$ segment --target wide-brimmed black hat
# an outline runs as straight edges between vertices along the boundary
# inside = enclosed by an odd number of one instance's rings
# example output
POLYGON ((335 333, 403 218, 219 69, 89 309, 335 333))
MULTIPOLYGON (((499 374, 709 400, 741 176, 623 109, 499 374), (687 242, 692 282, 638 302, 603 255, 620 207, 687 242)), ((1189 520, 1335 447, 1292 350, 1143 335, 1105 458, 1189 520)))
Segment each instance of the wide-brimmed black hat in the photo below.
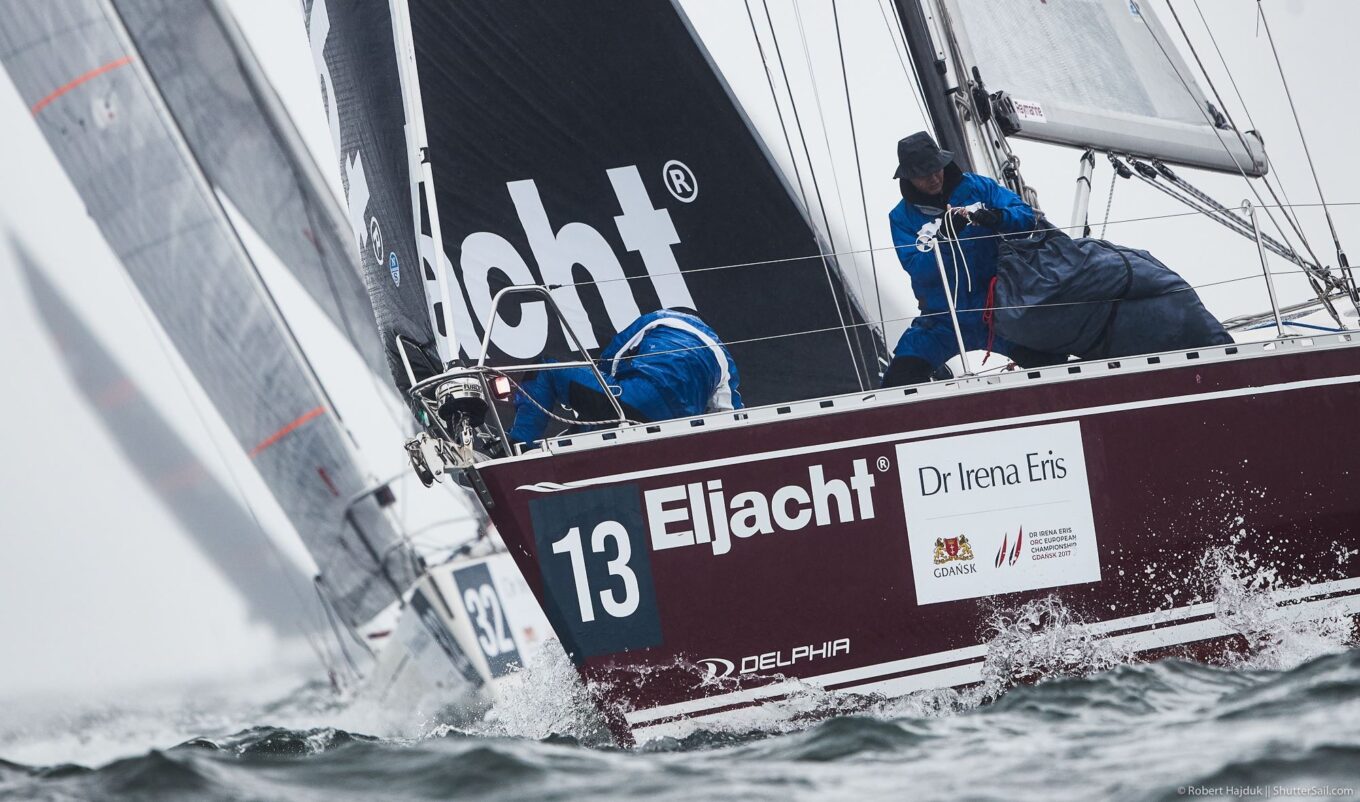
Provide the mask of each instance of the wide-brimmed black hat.
POLYGON ((903 138, 897 143, 898 166, 893 178, 917 178, 928 175, 942 169, 953 161, 953 153, 940 149, 932 137, 924 130, 903 138))

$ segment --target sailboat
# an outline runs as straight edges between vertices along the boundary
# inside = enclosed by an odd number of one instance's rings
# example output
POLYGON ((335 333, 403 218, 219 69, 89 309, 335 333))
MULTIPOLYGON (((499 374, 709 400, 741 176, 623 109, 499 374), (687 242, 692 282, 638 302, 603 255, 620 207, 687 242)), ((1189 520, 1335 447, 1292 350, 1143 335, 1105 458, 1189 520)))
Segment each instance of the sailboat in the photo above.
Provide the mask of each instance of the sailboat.
POLYGON ((249 549, 240 547, 243 536, 255 528, 251 515, 206 467, 143 390, 70 305, 29 250, 17 241, 11 243, 34 305, 72 383, 95 412, 139 477, 158 497, 205 556, 228 579, 250 611, 251 619, 265 624, 281 636, 313 635, 324 630, 324 616, 309 588, 310 580, 289 560, 273 548, 249 549))
MULTIPOLYGON (((166 337, 211 402, 317 564, 314 579, 283 571, 238 579, 253 608, 293 596, 294 613, 315 613, 318 600, 334 636, 326 662, 336 683, 419 716, 467 716, 481 711, 549 641, 550 628, 501 545, 488 535, 434 559, 416 549, 393 509, 398 489, 372 474, 244 242, 246 230, 266 242, 371 371, 391 368, 377 338, 351 227, 227 10, 214 0, 157 3, 77 0, 17 6, 0 35, 0 58, 101 231, 166 337)), ((184 516, 214 515, 212 528, 195 527, 216 562, 234 576, 258 544, 250 540, 256 517, 194 485, 172 496, 171 505, 184 516)), ((109 425, 140 440, 126 444, 136 463, 155 473, 185 455, 173 449, 141 454, 155 445, 140 438, 158 424, 148 407, 118 408, 109 425)), ((35 277, 33 291, 63 341, 85 342, 80 324, 35 277)), ((79 357, 78 383, 94 394, 114 379, 106 359, 79 357)), ((301 631, 317 634, 313 617, 301 631)))
POLYGON ((990 174, 1033 200, 1009 143, 1021 137, 1099 151, 1201 207, 1206 216, 1306 270, 1318 296, 1305 310, 1274 309, 1253 320, 1277 326, 1234 344, 1012 371, 974 371, 964 355, 957 379, 879 390, 883 328, 811 199, 813 175, 783 171, 678 1, 540 3, 306 0, 309 32, 352 215, 383 236, 361 249, 382 344, 423 431, 408 444, 414 468, 428 482, 455 477, 473 487, 621 744, 726 726, 809 687, 873 698, 979 683, 987 647, 981 634, 988 605, 1019 604, 1055 593, 1095 634, 1135 654, 1212 656, 1243 642, 1189 582, 1211 550, 1244 546, 1277 573, 1269 597, 1300 619, 1360 611, 1360 569, 1347 557, 1360 543, 1359 456, 1344 432, 1360 394, 1360 350, 1338 315, 1333 330, 1298 336, 1283 323, 1302 310, 1327 315, 1357 299, 1341 252, 1334 268, 1264 235, 1249 215, 1194 195, 1171 165, 1260 177, 1269 169, 1260 138, 1223 120, 1146 3, 1112 0, 1061 3, 901 0, 890 4, 938 139, 970 169, 990 174), (524 451, 505 438, 512 388, 547 358, 582 364, 641 312, 675 306, 694 308, 724 338, 741 369, 748 408, 676 420, 584 427, 524 451))

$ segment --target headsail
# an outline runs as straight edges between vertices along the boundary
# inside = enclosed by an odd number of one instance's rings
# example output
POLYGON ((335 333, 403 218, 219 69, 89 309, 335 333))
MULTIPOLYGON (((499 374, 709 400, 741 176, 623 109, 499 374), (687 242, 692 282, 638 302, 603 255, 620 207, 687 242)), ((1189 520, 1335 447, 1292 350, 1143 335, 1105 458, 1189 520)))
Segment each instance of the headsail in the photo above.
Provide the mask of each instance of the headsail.
MULTIPOLYGON (((740 366, 746 400, 761 403, 839 393, 873 385, 876 375, 874 337, 840 273, 682 15, 671 0, 573 1, 522 5, 483 0, 449 3, 421 0, 393 4, 399 24, 393 32, 373 3, 316 0, 310 5, 313 46, 318 47, 318 18, 327 22, 326 84, 337 89, 345 164, 361 155, 368 181, 369 214, 388 232, 402 215, 419 216, 425 274, 440 251, 443 281, 428 284, 440 337, 416 330, 422 342, 441 341, 444 360, 477 358, 499 288, 544 283, 586 347, 600 347, 642 313, 665 306, 694 308, 726 341, 740 366), (392 35, 415 53, 405 70, 408 121, 429 163, 399 173, 433 188, 436 215, 428 215, 419 193, 408 210, 393 207, 394 186, 374 187, 399 123, 395 63, 383 48, 392 35)), ((508 299, 491 331, 492 364, 565 356, 567 338, 542 301, 508 299)), ((397 334, 426 314, 428 308, 389 285, 386 299, 374 298, 380 315, 397 334)))
POLYGON ((341 174, 379 334, 398 389, 409 386, 395 343, 399 336, 406 345, 406 354, 421 377, 440 371, 445 334, 431 321, 444 319, 435 290, 434 262, 418 257, 434 251, 417 241, 417 217, 428 243, 429 221, 418 201, 419 165, 409 161, 415 150, 410 147, 391 15, 387 2, 368 0, 303 0, 307 27, 330 127, 337 151, 341 174))
POLYGON ((379 376, 390 369, 379 343, 355 244, 358 236, 232 18, 219 0, 112 0, 168 108, 213 185, 225 194, 379 376))
POLYGON ((989 90, 1005 90, 1015 101, 1021 137, 1108 150, 1204 168, 1256 176, 1265 174, 1267 166, 1259 139, 1222 127, 1175 44, 1144 0, 1067 0, 1045 4, 1030 0, 941 0, 947 4, 965 63, 978 68, 989 90))
POLYGON ((324 623, 310 579, 278 552, 252 538, 250 532, 258 527, 250 514, 211 473, 52 284, 45 271, 27 250, 14 240, 13 247, 32 300, 70 378, 110 434, 127 461, 182 526, 183 531, 239 593, 253 616, 283 635, 315 631, 324 623))
POLYGON ((112 8, 99 0, 66 0, 58 4, 20 4, 10 10, 0 34, 0 57, 90 212, 144 298, 241 445, 245 449, 319 565, 336 608, 350 623, 362 622, 392 602, 415 577, 413 556, 371 496, 352 503, 366 485, 331 407, 278 316, 242 246, 112 8))

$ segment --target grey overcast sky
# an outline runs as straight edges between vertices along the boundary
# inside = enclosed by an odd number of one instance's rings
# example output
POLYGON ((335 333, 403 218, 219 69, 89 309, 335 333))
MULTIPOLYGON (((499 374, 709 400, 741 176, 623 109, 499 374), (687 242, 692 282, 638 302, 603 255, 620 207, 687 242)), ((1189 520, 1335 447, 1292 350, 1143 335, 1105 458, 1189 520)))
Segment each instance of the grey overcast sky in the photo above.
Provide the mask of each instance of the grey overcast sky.
MULTIPOLYGON (((6 630, 0 644, 0 698, 41 690, 80 693, 111 686, 247 673, 275 666, 278 645, 269 633, 247 621, 243 604, 130 469, 65 375, 31 307, 10 247, 0 240, 0 374, 6 382, 0 397, 0 603, 6 630)), ((222 425, 213 419, 168 358, 116 263, 7 77, 0 80, 0 230, 18 238, 43 263, 60 289, 225 484, 240 487, 285 549, 301 551, 222 425)), ((1330 202, 1360 202, 1360 163, 1354 152, 1358 68, 1349 53, 1360 24, 1360 3, 1353 0, 1264 0, 1330 202)), ((921 124, 880 20, 877 0, 850 0, 839 4, 850 45, 847 52, 876 248, 888 243, 885 213, 896 200, 892 143, 921 124)), ((1278 173, 1295 203, 1317 200, 1263 34, 1258 35, 1251 0, 1199 0, 1258 124, 1264 131, 1278 173)), ((336 173, 298 3, 293 0, 229 0, 234 11, 323 166, 336 173)), ((299 295, 266 266, 351 421, 378 476, 402 469, 399 434, 367 381, 356 379, 358 361, 341 349, 299 295)), ((1254 245, 1190 217, 1155 223, 1111 226, 1110 238, 1151 249, 1197 284, 1257 270, 1254 245)), ((685 0, 685 6, 761 130, 777 131, 742 4, 726 0, 685 0)), ((815 73, 827 107, 829 137, 813 148, 833 152, 850 217, 860 220, 853 170, 843 167, 849 142, 839 137, 839 72, 826 72, 834 54, 825 1, 801 0, 815 73)), ((1078 154, 1072 150, 1021 142, 1016 147, 1049 215, 1068 221, 1078 154)), ((1112 220, 1183 211, 1148 188, 1122 182, 1114 199, 1112 220)), ((1261 288, 1246 285, 1204 293, 1210 309, 1224 316, 1265 307, 1261 288)), ((886 299, 910 308, 909 287, 889 254, 875 260, 886 299)), ((1230 90, 1189 0, 1175 0, 1224 91, 1230 90)), ((1219 199, 1233 204, 1247 194, 1238 177, 1196 174, 1194 178, 1219 199)), ((1360 255, 1360 207, 1336 209, 1344 240, 1360 255)), ((1316 247, 1331 253, 1319 210, 1302 213, 1316 247)), ((1101 163, 1094 184, 1092 217, 1102 216, 1110 174, 1101 163)), ((789 0, 772 0, 781 36, 796 36, 789 0)), ((865 248, 862 231, 850 225, 852 248, 865 248)), ((1298 299, 1301 287, 1284 281, 1286 297, 1298 299)), ((1165 0, 1152 1, 1166 24, 1165 0)), ((799 97, 812 100, 804 81, 799 97)))

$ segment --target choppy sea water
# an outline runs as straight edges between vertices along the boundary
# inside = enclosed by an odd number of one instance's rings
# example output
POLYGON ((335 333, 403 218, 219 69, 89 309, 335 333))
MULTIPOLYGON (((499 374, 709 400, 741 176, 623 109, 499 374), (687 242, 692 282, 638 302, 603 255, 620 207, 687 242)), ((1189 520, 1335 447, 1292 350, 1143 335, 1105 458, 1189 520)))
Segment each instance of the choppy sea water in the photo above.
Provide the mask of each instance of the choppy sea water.
POLYGON ((202 693, 188 700, 126 700, 45 719, 39 715, 0 722, 0 800, 179 800, 676 799, 894 799, 1000 800, 1355 799, 1360 796, 1360 658, 1349 619, 1274 626, 1259 588, 1228 570, 1218 594, 1219 615, 1252 643, 1252 652, 1215 666, 1172 659, 1138 664, 1088 634, 1055 597, 994 613, 984 685, 961 692, 936 690, 890 701, 839 696, 812 689, 788 702, 791 720, 765 722, 622 750, 611 747, 569 665, 530 666, 534 682, 475 724, 456 727, 436 721, 404 722, 357 699, 338 699, 322 684, 303 686, 263 705, 202 693))

